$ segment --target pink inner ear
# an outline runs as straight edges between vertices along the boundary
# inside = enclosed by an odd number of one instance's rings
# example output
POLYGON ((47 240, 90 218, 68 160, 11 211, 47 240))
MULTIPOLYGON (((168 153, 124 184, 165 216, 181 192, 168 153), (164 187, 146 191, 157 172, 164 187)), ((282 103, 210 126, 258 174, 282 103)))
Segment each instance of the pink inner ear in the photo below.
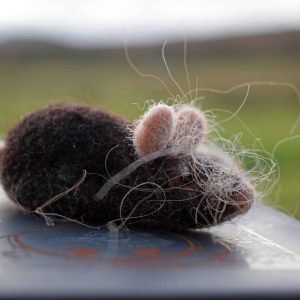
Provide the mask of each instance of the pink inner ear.
POLYGON ((138 124, 134 131, 134 135, 133 139, 136 150, 139 156, 144 156, 149 154, 166 148, 169 141, 173 135, 175 124, 175 119, 176 115, 172 107, 163 104, 159 104, 149 109, 144 116, 138 124))
POLYGON ((177 112, 177 123, 175 131, 175 137, 174 135, 175 144, 185 145, 190 146, 198 144, 201 142, 206 133, 207 123, 206 119, 203 113, 195 107, 187 105, 183 105, 177 112))

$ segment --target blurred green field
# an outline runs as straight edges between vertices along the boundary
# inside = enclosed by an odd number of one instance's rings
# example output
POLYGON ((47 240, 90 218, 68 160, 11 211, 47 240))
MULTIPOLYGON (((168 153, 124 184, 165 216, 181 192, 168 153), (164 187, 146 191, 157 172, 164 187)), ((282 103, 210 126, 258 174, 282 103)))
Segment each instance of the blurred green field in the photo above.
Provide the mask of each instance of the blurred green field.
MULTIPOLYGON (((23 116, 37 108, 56 102, 68 102, 85 103, 98 107, 106 108, 133 119, 142 113, 135 103, 143 104, 146 99, 163 100, 170 96, 162 85, 154 79, 140 77, 131 69, 121 49, 112 56, 82 55, 72 54, 25 57, 0 55, 0 129, 1 137, 5 137, 7 130, 23 116)), ((189 71, 192 86, 205 87, 209 88, 226 89, 247 81, 280 81, 288 82, 300 88, 300 54, 287 54, 283 52, 257 53, 250 55, 223 55, 215 54, 198 56, 195 50, 192 55, 188 56, 189 71)), ((281 140, 289 137, 289 132, 299 114, 299 103, 294 91, 286 86, 258 86, 252 85, 246 102, 238 116, 253 132, 267 150, 271 151, 275 144, 281 140)), ((275 190, 266 200, 281 209, 300 218, 300 160, 300 139, 294 139, 281 145, 276 152, 276 157, 279 163, 281 179, 275 190)), ((152 73, 164 79, 174 94, 181 94, 169 78, 160 56, 159 47, 150 52, 132 51, 132 60, 146 73, 152 73)), ((198 92, 198 96, 205 97, 199 103, 204 110, 220 109, 234 111, 239 107, 247 91, 245 87, 226 95, 209 92, 198 92)), ((180 44, 174 51, 165 51, 172 73, 184 91, 189 90, 181 56, 182 49, 180 44)), ((224 136, 229 137, 241 131, 243 132, 242 143, 245 147, 253 147, 254 138, 236 118, 224 123, 224 136)), ((215 110, 217 121, 229 117, 228 113, 215 110)), ((293 134, 300 134, 300 125, 293 134)))

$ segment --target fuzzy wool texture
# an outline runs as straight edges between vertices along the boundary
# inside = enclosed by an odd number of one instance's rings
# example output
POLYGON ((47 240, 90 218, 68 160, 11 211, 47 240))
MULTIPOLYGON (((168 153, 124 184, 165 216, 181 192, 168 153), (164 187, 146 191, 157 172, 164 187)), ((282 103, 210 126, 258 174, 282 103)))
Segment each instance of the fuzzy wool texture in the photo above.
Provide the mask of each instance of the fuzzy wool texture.
MULTIPOLYGON (((86 171, 86 176, 76 188, 65 194, 58 200, 43 207, 43 213, 55 214, 87 224, 103 225, 112 221, 121 226, 154 229, 165 229, 172 230, 200 228, 220 223, 248 210, 254 198, 254 190, 250 183, 241 175, 238 167, 233 164, 222 164, 223 158, 214 153, 200 150, 189 152, 170 152, 145 163, 139 166, 119 182, 115 183, 102 200, 94 197, 104 184, 113 179, 115 175, 135 162, 141 156, 166 145, 175 128, 173 110, 165 107, 163 118, 155 114, 153 118, 159 126, 152 129, 152 123, 144 123, 158 143, 149 145, 148 135, 144 136, 142 128, 136 140, 128 138, 131 125, 128 121, 106 112, 85 106, 68 104, 56 104, 35 112, 26 117, 9 132, 1 156, 1 181, 8 196, 27 212, 33 212, 52 198, 74 186, 86 171), (138 149, 135 145, 138 139, 144 141, 138 149), (162 129, 164 121, 170 122, 168 126, 162 129), (165 137, 162 142, 160 133, 165 137)), ((188 109, 190 118, 187 124, 196 123, 198 133, 201 134, 205 124, 193 116, 198 113, 188 109)), ((193 142, 198 142, 203 138, 193 135, 193 142)), ((150 143, 154 140, 150 138, 150 143)))
POLYGON ((207 122, 202 112, 201 112, 195 108, 188 105, 181 105, 177 113, 177 123, 175 131, 174 142, 175 145, 181 145, 187 148, 192 147, 195 145, 199 144, 202 140, 206 133, 207 122))
POLYGON ((166 147, 169 141, 172 137, 174 135, 175 119, 176 118, 174 109, 170 106, 160 104, 150 108, 148 112, 143 117, 143 122, 139 122, 135 129, 133 139, 134 144, 136 151, 139 156, 144 156, 157 151, 166 147))

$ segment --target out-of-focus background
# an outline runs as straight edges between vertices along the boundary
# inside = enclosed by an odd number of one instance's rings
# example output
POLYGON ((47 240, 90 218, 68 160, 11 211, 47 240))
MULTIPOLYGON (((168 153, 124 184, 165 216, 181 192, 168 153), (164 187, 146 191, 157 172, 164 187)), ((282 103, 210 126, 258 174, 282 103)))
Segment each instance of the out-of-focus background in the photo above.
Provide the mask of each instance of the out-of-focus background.
POLYGON ((228 94, 199 91, 197 95, 201 99, 199 105, 206 110, 219 109, 214 111, 217 122, 230 116, 227 111, 238 111, 237 117, 222 124, 224 129, 222 133, 227 138, 242 131, 241 143, 246 147, 254 148, 259 145, 270 152, 279 143, 275 155, 280 167, 280 180, 271 194, 265 199, 276 207, 300 218, 300 141, 295 136, 300 134, 300 125, 295 123, 299 114, 299 101, 295 89, 300 87, 300 2, 296 0, 268 1, 250 0, 171 1, 139 0, 105 1, 83 0, 0 0, 0 132, 2 139, 9 128, 28 112, 51 103, 64 102, 86 103, 98 107, 106 108, 133 119, 142 113, 135 103, 143 104, 146 99, 165 100, 171 95, 159 81, 149 77, 139 76, 132 68, 124 55, 124 44, 126 40, 131 60, 145 74, 153 74, 164 80, 173 94, 183 98, 181 91, 172 81, 165 68, 161 53, 162 44, 168 40, 165 50, 166 59, 172 73, 184 92, 197 87, 220 89, 225 90, 246 82, 281 82, 273 85, 251 85, 248 97, 243 107, 239 109, 247 91, 247 85, 228 94), (186 59, 189 73, 189 83, 183 61, 183 42, 186 38, 188 42, 186 59))

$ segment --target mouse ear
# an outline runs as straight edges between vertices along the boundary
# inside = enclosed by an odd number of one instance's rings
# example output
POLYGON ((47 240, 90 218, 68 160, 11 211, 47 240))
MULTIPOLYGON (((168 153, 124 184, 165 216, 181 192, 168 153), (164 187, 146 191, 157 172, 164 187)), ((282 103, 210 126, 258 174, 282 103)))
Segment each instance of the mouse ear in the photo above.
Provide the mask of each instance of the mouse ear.
POLYGON ((175 130, 174 140, 174 144, 182 146, 191 147, 195 146, 201 142, 206 133, 207 123, 206 119, 204 115, 201 111, 194 107, 189 105, 182 105, 177 112, 177 122, 175 130))
POLYGON ((134 144, 137 154, 141 157, 149 154, 163 149, 167 147, 169 141, 172 137, 174 133, 176 113, 172 107, 167 105, 162 104, 158 104, 150 108, 144 115, 138 123, 134 130, 133 136, 133 140, 134 144))

